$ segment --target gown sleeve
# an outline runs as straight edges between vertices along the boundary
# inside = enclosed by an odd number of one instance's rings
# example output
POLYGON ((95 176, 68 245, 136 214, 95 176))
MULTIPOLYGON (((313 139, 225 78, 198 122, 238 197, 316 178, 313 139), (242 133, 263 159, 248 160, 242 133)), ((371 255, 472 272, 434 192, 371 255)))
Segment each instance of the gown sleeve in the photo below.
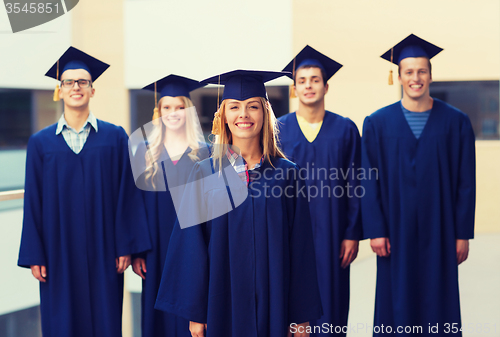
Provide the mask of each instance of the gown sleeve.
POLYGON ((138 145, 135 155, 131 157, 131 161, 132 171, 136 170, 135 175, 135 183, 136 187, 142 191, 149 191, 153 188, 147 183, 146 174, 147 174, 146 169, 147 169, 146 164, 146 155, 147 149, 146 144, 143 142, 138 145))
POLYGON ((28 268, 32 265, 42 265, 46 266, 46 261, 43 240, 43 220, 42 215, 43 185, 43 159, 36 136, 32 136, 28 142, 27 153, 25 182, 24 209, 23 225, 20 249, 18 263, 19 266, 28 268))
POLYGON ((348 225, 343 239, 352 240, 361 240, 363 237, 363 233, 361 219, 361 200, 355 195, 360 195, 356 188, 360 185, 358 177, 358 170, 361 166, 361 138, 358 130, 356 126, 353 122, 349 122, 352 124, 349 133, 348 143, 345 147, 349 150, 344 161, 346 164, 348 169, 354 170, 353 174, 348 174, 347 182, 352 188, 352 197, 348 198, 348 225))
MULTIPOLYGON (((148 184, 149 179, 146 179, 147 172, 145 172, 146 166, 146 162, 145 158, 147 149, 145 142, 141 142, 138 146, 135 155, 131 158, 132 162, 132 171, 135 169, 140 170, 141 174, 140 173, 135 182, 136 187, 140 190, 141 200, 144 204, 145 210, 147 206, 146 201, 146 193, 152 188, 150 183, 148 184)), ((145 251, 141 252, 132 254, 132 259, 141 258, 146 259, 148 253, 145 251)), ((148 230, 150 236, 151 238, 151 234, 148 230)), ((146 218, 149 216, 146 214, 146 218)), ((130 156, 131 151, 129 151, 130 156)))
POLYGON ((378 154, 380 147, 376 134, 375 126, 369 117, 366 117, 363 127, 362 144, 362 165, 365 175, 364 179, 362 179, 361 186, 363 186, 365 195, 361 198, 362 214, 363 232, 364 238, 374 238, 389 237, 386 219, 383 212, 381 194, 381 190, 378 177, 380 169, 378 161, 378 154))
POLYGON ((316 263, 312 229, 309 206, 305 193, 306 187, 304 180, 298 177, 294 182, 296 187, 293 198, 287 198, 288 205, 287 209, 290 222, 290 275, 289 308, 288 314, 289 320, 289 324, 294 323, 299 324, 320 318, 323 314, 317 278, 316 263))
MULTIPOLYGON (((209 271, 208 244, 209 245, 210 222, 193 225, 181 229, 178 218, 173 229, 166 258, 155 307, 156 309, 169 312, 194 322, 207 323, 209 271)), ((188 196, 203 196, 202 173, 199 164, 195 164, 188 181, 200 181, 195 184, 189 184, 183 198, 180 212, 186 213, 190 209, 192 214, 200 211, 188 196)))
POLYGON ((118 150, 120 154, 119 156, 121 172, 119 172, 119 189, 115 220, 116 257, 139 253, 151 249, 151 245, 144 203, 140 190, 136 186, 133 178, 129 156, 127 136, 124 130, 120 128, 120 136, 118 150))
POLYGON ((456 239, 472 239, 474 235, 475 197, 476 192, 475 169, 475 139, 473 130, 468 116, 464 115, 461 123, 460 146, 459 172, 458 177, 458 184, 455 209, 456 211, 455 217, 456 221, 456 239))

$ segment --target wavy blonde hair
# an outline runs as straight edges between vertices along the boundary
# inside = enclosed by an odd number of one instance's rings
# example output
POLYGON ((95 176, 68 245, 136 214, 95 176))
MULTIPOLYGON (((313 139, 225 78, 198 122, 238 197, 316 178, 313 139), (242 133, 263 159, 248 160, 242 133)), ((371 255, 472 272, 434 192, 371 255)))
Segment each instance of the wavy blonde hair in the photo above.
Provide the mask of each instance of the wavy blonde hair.
MULTIPOLYGON (((272 166, 271 157, 286 158, 285 154, 281 150, 278 145, 277 135, 278 135, 277 121, 269 101, 262 97, 259 98, 263 108, 263 122, 262 129, 260 133, 260 144, 265 158, 272 166)), ((214 123, 218 124, 213 127, 221 131, 215 137, 212 155, 215 168, 219 163, 219 171, 222 171, 222 160, 225 155, 228 148, 228 144, 232 144, 232 135, 228 126, 225 122, 225 110, 227 102, 226 98, 221 104, 217 112, 220 116, 214 119, 214 123)))
MULTIPOLYGON (((164 149, 164 143, 166 135, 168 131, 166 127, 161 120, 161 106, 163 98, 161 98, 158 103, 159 111, 158 125, 155 126, 155 133, 153 137, 150 137, 154 140, 148 145, 148 148, 145 154, 146 166, 147 167, 145 177, 146 181, 150 183, 155 189, 155 178, 159 171, 161 175, 161 165, 158 161, 164 149)), ((198 117, 192 101, 187 96, 177 96, 183 101, 186 118, 185 125, 187 142, 192 151, 188 155, 191 159, 194 162, 199 160, 198 154, 199 144, 203 139, 199 125, 198 117)))

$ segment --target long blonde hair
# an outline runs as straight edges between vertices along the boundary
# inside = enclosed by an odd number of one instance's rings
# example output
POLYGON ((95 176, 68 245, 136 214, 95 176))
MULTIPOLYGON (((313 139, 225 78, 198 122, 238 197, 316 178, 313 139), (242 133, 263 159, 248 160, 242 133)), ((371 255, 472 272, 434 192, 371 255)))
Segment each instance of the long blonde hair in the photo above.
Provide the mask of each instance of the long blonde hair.
MULTIPOLYGON (((260 134, 260 144, 265 158, 272 166, 271 157, 286 158, 285 154, 281 150, 278 145, 277 134, 278 136, 277 120, 270 104, 267 100, 262 97, 259 97, 263 108, 263 125, 260 134)), ((221 103, 213 122, 213 129, 218 130, 213 145, 212 157, 216 168, 218 163, 220 172, 222 169, 222 160, 225 155, 228 148, 228 144, 232 144, 232 135, 228 126, 225 122, 225 111, 227 99, 221 103)))
MULTIPOLYGON (((155 178, 159 171, 161 173, 161 163, 158 162, 162 152, 164 151, 164 143, 167 131, 167 128, 160 119, 154 129, 154 136, 151 137, 152 141, 148 146, 148 148, 145 154, 146 166, 147 167, 145 177, 146 181, 151 183, 151 185, 155 188, 155 178)), ((184 105, 186 120, 185 124, 187 141, 191 151, 188 155, 193 162, 198 161, 199 157, 197 156, 200 142, 203 142, 203 135, 202 135, 198 117, 192 101, 187 96, 178 96, 182 101, 184 105)), ((159 108, 159 120, 161 117, 161 105, 163 98, 161 98, 158 103, 159 108)))

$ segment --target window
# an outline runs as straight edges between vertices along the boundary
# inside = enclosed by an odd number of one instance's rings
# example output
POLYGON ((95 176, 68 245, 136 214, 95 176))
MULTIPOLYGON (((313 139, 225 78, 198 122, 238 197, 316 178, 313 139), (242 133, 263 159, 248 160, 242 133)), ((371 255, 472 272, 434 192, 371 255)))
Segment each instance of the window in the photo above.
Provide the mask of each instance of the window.
POLYGON ((430 92, 431 96, 442 100, 450 104, 459 109, 468 115, 471 121, 475 135, 477 140, 495 140, 500 139, 499 132, 499 81, 459 81, 455 82, 433 82, 430 87, 430 92))
POLYGON ((7 337, 29 336, 34 337, 42 336, 41 329, 40 306, 36 306, 31 308, 26 309, 6 314, 0 316, 0 336, 7 337))
MULTIPOLYGON (((41 129, 56 122, 62 113, 62 103, 53 101, 53 90, 0 89, 0 163, 3 163, 0 167, 0 191, 24 188, 24 182, 25 162, 26 156, 26 147, 30 136, 41 129)), ((21 200, 4 202, 0 207, 1 209, 10 208, 11 204, 19 205, 21 200)))
POLYGON ((31 134, 32 124, 31 116, 32 104, 32 95, 30 90, 0 90, 0 149, 25 148, 31 134))
POLYGON ((130 295, 131 295, 132 317, 132 333, 133 337, 140 337, 142 336, 141 327, 141 308, 142 302, 141 298, 142 294, 141 293, 131 292, 130 295))

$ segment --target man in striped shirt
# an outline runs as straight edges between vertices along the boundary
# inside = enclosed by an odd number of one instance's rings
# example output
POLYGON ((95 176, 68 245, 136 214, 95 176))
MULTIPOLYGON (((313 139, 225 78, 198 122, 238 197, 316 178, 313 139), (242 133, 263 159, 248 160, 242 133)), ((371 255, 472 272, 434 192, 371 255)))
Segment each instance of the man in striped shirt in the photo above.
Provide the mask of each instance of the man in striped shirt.
MULTIPOLYGON (((458 265, 467 259, 470 241, 474 234, 475 190, 475 138, 469 118, 464 113, 440 100, 430 97, 429 87, 432 82, 430 59, 443 50, 412 34, 381 56, 399 66, 399 81, 403 90, 402 100, 379 110, 365 118, 362 139, 362 165, 365 170, 378 169, 377 178, 361 180, 366 193, 362 200, 362 215, 364 236, 371 239, 371 247, 377 255, 377 283, 374 326, 391 328, 394 333, 398 327, 415 326, 423 327, 419 334, 425 336, 444 335, 446 326, 457 326, 452 334, 461 335, 461 327, 458 281, 458 265), (439 330, 430 332, 430 325, 439 330)), ((380 335, 374 329, 374 336, 380 335)))

